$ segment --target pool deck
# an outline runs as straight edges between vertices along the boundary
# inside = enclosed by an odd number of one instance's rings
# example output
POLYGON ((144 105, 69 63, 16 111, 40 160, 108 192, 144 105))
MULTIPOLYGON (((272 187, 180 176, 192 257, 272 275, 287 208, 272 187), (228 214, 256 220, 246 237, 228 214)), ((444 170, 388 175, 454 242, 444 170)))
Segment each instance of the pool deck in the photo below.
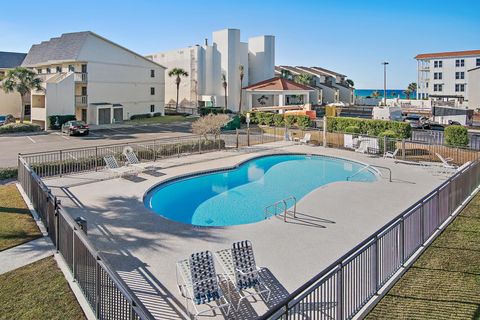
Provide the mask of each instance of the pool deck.
POLYGON ((394 163, 393 159, 385 159, 343 150, 276 142, 237 151, 229 150, 162 160, 153 164, 158 170, 138 175, 137 179, 104 179, 107 173, 101 172, 45 180, 73 217, 82 216, 88 220, 88 237, 155 316, 162 319, 176 319, 184 317, 184 301, 176 288, 175 263, 188 257, 190 253, 206 250, 215 251, 231 247, 232 242, 249 239, 253 243, 257 264, 266 267, 263 276, 273 290, 270 302, 259 301, 243 304, 241 311, 232 313, 228 318, 245 319, 255 318, 311 278, 444 181, 446 177, 432 174, 426 167, 394 163), (337 182, 316 189, 300 200, 297 205, 298 219, 289 219, 286 224, 280 216, 252 224, 227 227, 197 227, 168 220, 153 213, 144 207, 142 200, 146 190, 162 181, 182 174, 231 166, 259 155, 286 152, 315 154, 341 157, 373 165, 385 166, 391 169, 393 182, 388 182, 388 171, 382 170, 383 176, 374 183, 350 182, 337 182))

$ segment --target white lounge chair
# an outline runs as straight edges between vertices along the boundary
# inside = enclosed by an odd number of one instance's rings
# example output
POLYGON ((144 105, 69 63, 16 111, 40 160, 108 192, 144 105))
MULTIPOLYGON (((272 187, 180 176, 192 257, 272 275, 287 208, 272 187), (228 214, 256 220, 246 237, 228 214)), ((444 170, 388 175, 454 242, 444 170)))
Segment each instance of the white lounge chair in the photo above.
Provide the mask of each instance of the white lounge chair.
POLYGON ((231 307, 219 285, 218 276, 215 270, 215 266, 212 253, 209 250, 204 252, 194 253, 187 259, 177 262, 176 267, 176 272, 177 284, 181 294, 185 299, 187 312, 190 316, 190 310, 189 305, 192 304, 194 310, 193 315, 195 320, 200 315, 207 313, 216 309, 226 309, 225 313, 228 315, 231 307), (206 310, 200 310, 200 306, 204 306, 206 310))
POLYGON ((388 158, 395 159, 400 149, 398 148, 396 148, 393 152, 391 151, 386 151, 384 154, 384 158, 388 158))
POLYGON ((265 301, 268 301, 270 297, 271 291, 265 284, 259 273, 263 269, 256 265, 253 252, 252 242, 248 241, 241 241, 233 244, 231 249, 226 249, 218 251, 215 253, 218 260, 224 271, 227 278, 234 286, 236 291, 240 296, 236 310, 238 310, 242 300, 255 295, 262 297, 262 294, 265 294, 265 301))
POLYGON ((357 147, 355 150, 355 152, 364 153, 368 153, 368 149, 369 143, 367 140, 361 140, 359 143, 358 149, 357 147))
POLYGON ((450 158, 445 158, 438 153, 435 153, 436 156, 441 162, 440 166, 432 166, 433 170, 434 168, 434 173, 443 174, 451 174, 455 172, 458 168, 458 166, 448 163, 454 159, 450 158))
POLYGON ((143 171, 147 170, 149 169, 149 165, 145 164, 142 164, 139 160, 136 154, 132 151, 128 151, 124 153, 124 155, 125 157, 128 165, 138 169, 138 170, 143 171))
POLYGON ((105 164, 107 169, 115 174, 116 176, 121 177, 132 175, 134 175, 139 172, 137 172, 134 168, 126 166, 120 167, 116 159, 113 155, 108 155, 104 157, 105 164))
POLYGON ((344 134, 344 147, 349 149, 353 149, 354 147, 354 140, 353 135, 349 134, 344 134))
POLYGON ((311 133, 305 133, 304 137, 303 138, 299 140, 301 144, 308 144, 311 140, 311 133))

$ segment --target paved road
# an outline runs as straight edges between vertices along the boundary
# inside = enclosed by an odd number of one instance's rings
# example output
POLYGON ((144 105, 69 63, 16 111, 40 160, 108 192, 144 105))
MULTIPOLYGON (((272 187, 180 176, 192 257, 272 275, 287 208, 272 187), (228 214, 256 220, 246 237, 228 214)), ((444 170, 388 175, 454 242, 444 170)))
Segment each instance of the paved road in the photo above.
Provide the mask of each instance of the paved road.
POLYGON ((83 147, 107 144, 121 142, 126 142, 159 138, 175 137, 191 133, 191 123, 188 122, 169 124, 145 126, 138 126, 126 128, 117 128, 97 130, 91 132, 89 136, 68 136, 55 132, 38 135, 14 136, 4 136, 0 137, 0 167, 12 167, 17 165, 17 159, 18 153, 27 153, 54 150, 79 147, 83 147))

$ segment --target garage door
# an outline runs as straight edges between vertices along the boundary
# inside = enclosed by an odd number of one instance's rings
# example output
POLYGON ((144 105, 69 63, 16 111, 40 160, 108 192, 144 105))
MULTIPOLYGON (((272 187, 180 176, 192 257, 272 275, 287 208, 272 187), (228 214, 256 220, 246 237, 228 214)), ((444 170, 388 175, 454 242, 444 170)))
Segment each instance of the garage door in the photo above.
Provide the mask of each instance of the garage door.
POLYGON ((111 114, 111 109, 109 108, 101 108, 103 109, 98 109, 98 117, 99 115, 98 122, 100 124, 110 124, 111 114))
POLYGON ((114 113, 113 115, 115 124, 123 121, 123 108, 114 108, 114 113))

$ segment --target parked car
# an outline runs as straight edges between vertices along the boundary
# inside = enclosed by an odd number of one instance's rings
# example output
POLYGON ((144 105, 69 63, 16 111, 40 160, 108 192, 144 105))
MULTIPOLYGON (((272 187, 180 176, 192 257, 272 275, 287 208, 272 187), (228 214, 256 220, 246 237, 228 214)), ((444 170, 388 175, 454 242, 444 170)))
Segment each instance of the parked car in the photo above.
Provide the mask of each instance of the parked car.
POLYGON ((406 122, 410 124, 413 129, 422 128, 424 123, 428 120, 427 118, 423 116, 417 115, 411 114, 413 115, 407 115, 404 120, 406 122))
POLYGON ((457 125, 461 126, 462 124, 460 122, 452 120, 449 120, 448 123, 450 125, 457 125))
POLYGON ((72 120, 64 123, 61 128, 61 132, 69 135, 73 135, 77 134, 82 135, 88 135, 89 133, 89 126, 84 122, 82 121, 72 120))
POLYGON ((438 123, 432 122, 426 122, 422 124, 422 129, 429 130, 440 131, 444 131, 445 127, 445 126, 438 123))
POLYGON ((4 125, 6 121, 6 116, 4 116, 0 115, 0 126, 4 125))

